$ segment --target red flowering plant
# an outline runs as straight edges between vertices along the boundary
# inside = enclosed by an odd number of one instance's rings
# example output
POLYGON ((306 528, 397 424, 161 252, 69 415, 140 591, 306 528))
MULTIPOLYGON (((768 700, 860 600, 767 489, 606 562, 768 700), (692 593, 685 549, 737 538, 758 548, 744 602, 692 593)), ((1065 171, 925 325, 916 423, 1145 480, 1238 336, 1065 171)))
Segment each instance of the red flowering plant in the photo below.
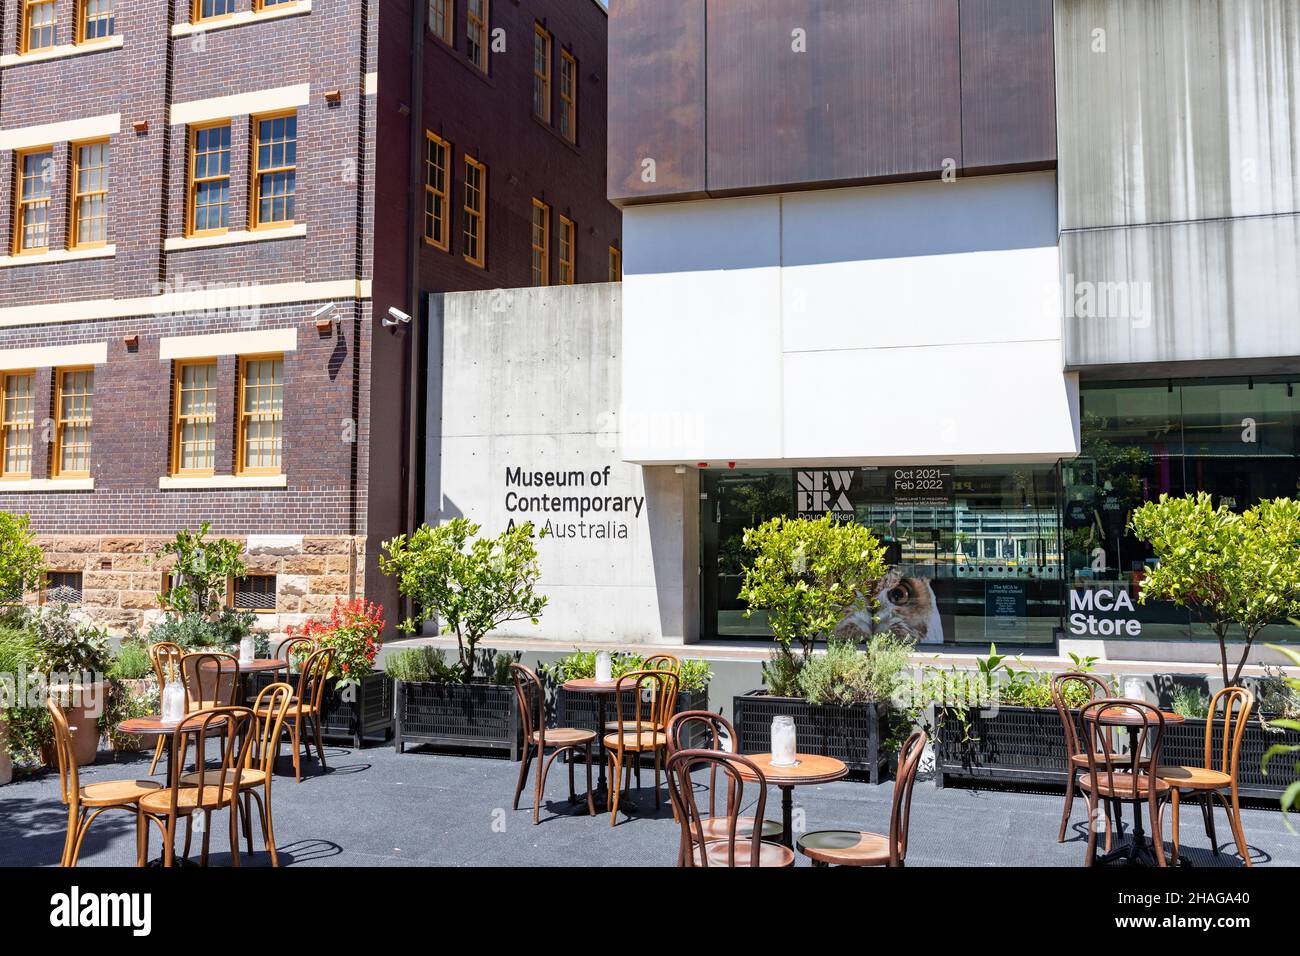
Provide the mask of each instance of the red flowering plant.
MULTIPOLYGON (((382 606, 358 598, 346 603, 337 597, 328 621, 313 619, 298 628, 290 626, 285 630, 289 638, 306 638, 312 641, 316 649, 331 649, 335 654, 329 677, 337 679, 339 686, 355 685, 371 672, 381 643, 379 637, 385 626, 382 606)), ((312 651, 305 649, 298 652, 298 656, 305 659, 312 651)))

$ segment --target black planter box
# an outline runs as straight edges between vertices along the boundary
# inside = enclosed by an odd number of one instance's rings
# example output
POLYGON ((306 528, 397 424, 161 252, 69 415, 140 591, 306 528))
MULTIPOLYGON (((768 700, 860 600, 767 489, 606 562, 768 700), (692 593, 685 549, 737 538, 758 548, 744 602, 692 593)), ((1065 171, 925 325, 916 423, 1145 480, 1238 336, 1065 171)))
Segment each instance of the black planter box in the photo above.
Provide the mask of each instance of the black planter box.
MULTIPOLYGON (((360 749, 366 738, 378 737, 386 740, 391 734, 393 725, 394 683, 382 670, 367 675, 348 695, 346 689, 331 685, 324 694, 321 734, 324 739, 332 741, 346 741, 360 749)), ((275 674, 262 672, 250 674, 248 678, 248 700, 253 700, 260 691, 275 681, 275 674)), ((289 684, 297 689, 297 675, 292 675, 289 684)))
POLYGON ((962 713, 952 710, 938 710, 932 722, 936 727, 934 752, 936 786, 942 788, 948 780, 957 779, 1012 782, 1066 784, 1069 770, 1064 732, 1056 709, 1001 706, 984 714, 972 708, 963 720, 962 713))
MULTIPOLYGON (((1252 716, 1242 740, 1238 766, 1238 793, 1244 797, 1276 799, 1298 778, 1295 768, 1297 757, 1293 754, 1279 754, 1269 761, 1267 776, 1261 770, 1264 754, 1275 744, 1300 745, 1300 733, 1293 731, 1271 732, 1265 729, 1257 716, 1252 716)), ((1206 720, 1189 718, 1182 724, 1167 726, 1162 751, 1161 763, 1194 766, 1204 766, 1204 741, 1206 720)), ((1222 719, 1215 728, 1213 747, 1216 761, 1222 746, 1222 719)))
POLYGON ((395 709, 394 744, 400 754, 408 743, 509 751, 511 761, 521 758, 522 732, 514 686, 483 683, 453 684, 396 681, 395 686, 395 709))
POLYGON ((882 752, 881 729, 887 708, 883 704, 814 705, 803 699, 771 696, 764 691, 758 690, 733 698, 734 722, 739 738, 739 753, 766 753, 771 751, 771 726, 774 716, 785 715, 795 718, 798 748, 799 752, 841 759, 852 771, 867 772, 872 783, 878 784, 882 777, 882 766, 888 774, 890 755, 882 752))
MULTIPOLYGON (((1064 732, 1056 710, 1002 706, 989 715, 969 711, 970 739, 966 740, 962 717, 955 711, 938 712, 935 780, 939 788, 951 779, 1066 784, 1068 769, 1064 732)), ((1300 735, 1294 732, 1274 733, 1265 730, 1258 718, 1253 716, 1243 738, 1238 767, 1238 792, 1244 797, 1277 799, 1297 777, 1294 757, 1280 756, 1271 761, 1267 777, 1260 771, 1264 754, 1273 744, 1300 744, 1300 735)), ((1167 724, 1162 745, 1161 763, 1171 765, 1204 766, 1205 719, 1188 719, 1181 724, 1167 724)), ((1215 733, 1215 753, 1221 746, 1221 733, 1215 733)))

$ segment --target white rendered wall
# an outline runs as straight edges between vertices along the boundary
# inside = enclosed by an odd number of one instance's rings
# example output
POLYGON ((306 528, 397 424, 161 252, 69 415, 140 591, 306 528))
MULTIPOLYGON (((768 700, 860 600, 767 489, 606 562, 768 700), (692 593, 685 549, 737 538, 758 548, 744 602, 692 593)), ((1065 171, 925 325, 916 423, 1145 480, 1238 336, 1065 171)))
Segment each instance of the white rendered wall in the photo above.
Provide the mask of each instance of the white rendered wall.
POLYGON ((622 455, 634 462, 836 463, 1049 461, 1078 454, 1077 379, 1062 370, 1055 176, 1051 172, 634 207, 625 210, 622 455))

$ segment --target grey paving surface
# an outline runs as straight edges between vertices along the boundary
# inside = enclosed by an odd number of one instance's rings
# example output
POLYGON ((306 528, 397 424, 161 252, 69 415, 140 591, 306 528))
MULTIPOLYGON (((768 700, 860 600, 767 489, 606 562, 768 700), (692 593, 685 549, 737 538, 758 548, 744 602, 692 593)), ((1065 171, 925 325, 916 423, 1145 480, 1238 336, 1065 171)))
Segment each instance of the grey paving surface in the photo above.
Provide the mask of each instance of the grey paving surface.
MULTIPOLYGON (((666 805, 655 815, 648 771, 636 799, 645 811, 610 827, 607 813, 592 818, 568 803, 564 766, 553 766, 540 826, 531 825, 531 804, 510 810, 519 765, 500 759, 434 754, 417 749, 398 756, 391 747, 348 748, 326 747, 328 773, 313 765, 301 784, 280 775, 272 786, 276 834, 282 864, 326 866, 546 866, 673 865, 678 831, 666 805)), ((1083 804, 1076 802, 1074 831, 1063 845, 1055 841, 1062 799, 1058 794, 939 789, 923 778, 915 788, 909 866, 1079 866, 1084 850, 1083 804)), ((67 814, 57 799, 57 776, 47 774, 0 787, 0 866, 46 866, 58 864, 67 814)), ((845 781, 796 790, 796 829, 801 812, 805 828, 887 829, 892 786, 845 781)), ((1243 814, 1256 866, 1300 866, 1300 836, 1288 832, 1279 811, 1256 809, 1243 814)), ((92 827, 82 858, 82 866, 131 865, 134 857, 133 818, 109 812, 92 827)), ((1222 813, 1217 818, 1222 855, 1212 856, 1198 811, 1183 814, 1183 845, 1195 865, 1239 866, 1222 813)), ((83 783, 147 775, 148 760, 136 756, 116 763, 103 754, 99 763, 82 771, 83 783)), ((214 865, 228 863, 225 816, 214 817, 214 865)), ((771 791, 768 816, 779 819, 779 793, 771 791)), ((269 865, 268 854, 258 851, 248 865, 269 865)))

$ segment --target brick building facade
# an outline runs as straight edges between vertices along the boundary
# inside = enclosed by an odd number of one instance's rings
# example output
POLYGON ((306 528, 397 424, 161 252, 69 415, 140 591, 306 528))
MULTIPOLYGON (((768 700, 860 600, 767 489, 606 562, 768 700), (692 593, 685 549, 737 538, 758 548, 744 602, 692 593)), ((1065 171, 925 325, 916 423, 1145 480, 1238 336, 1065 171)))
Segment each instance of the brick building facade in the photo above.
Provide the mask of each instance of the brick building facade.
POLYGON ((446 43, 427 30, 432 4, 357 0, 173 0, 136 4, 98 0, 0 1, 0 497, 0 509, 30 513, 51 565, 93 616, 120 627, 147 613, 165 570, 151 555, 178 529, 210 521, 216 534, 243 540, 252 580, 244 583, 271 631, 350 595, 370 595, 398 618, 396 595, 376 571, 378 545, 421 519, 406 489, 421 477, 410 470, 419 365, 422 292, 528 284, 530 195, 551 190, 557 212, 591 230, 578 244, 577 281, 605 281, 620 217, 604 198, 604 12, 594 2, 448 3, 456 30, 446 43), (532 116, 530 36, 546 20, 556 24, 556 46, 577 44, 579 140, 572 144, 532 116), (426 129, 451 143, 446 250, 422 242, 425 165, 410 146, 426 129), (484 265, 466 262, 462 221, 466 154, 487 168, 484 265), (487 12, 486 70, 467 62, 469 8, 487 12), (417 317, 413 324, 382 324, 390 309, 417 317))

